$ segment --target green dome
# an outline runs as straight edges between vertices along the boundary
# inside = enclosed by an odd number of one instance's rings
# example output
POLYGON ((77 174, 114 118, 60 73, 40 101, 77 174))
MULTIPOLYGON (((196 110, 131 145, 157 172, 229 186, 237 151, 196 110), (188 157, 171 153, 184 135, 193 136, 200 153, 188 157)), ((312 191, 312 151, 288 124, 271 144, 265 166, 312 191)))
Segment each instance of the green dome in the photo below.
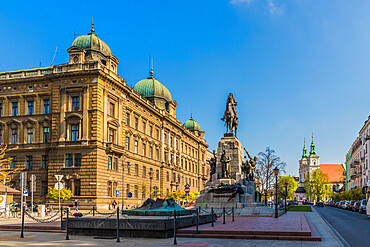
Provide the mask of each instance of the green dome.
POLYGON ((77 37, 74 41, 72 45, 88 51, 89 50, 96 51, 101 53, 105 56, 112 56, 112 53, 108 45, 99 38, 93 33, 93 29, 92 28, 92 33, 87 34, 89 35, 84 35, 77 37))
POLYGON ((165 101, 170 102, 172 101, 172 97, 168 89, 161 83, 156 79, 153 76, 153 70, 151 70, 151 76, 148 78, 140 81, 134 86, 134 90, 138 93, 144 97, 149 98, 157 98, 167 100, 165 101))
POLYGON ((184 127, 191 131, 201 131, 200 125, 191 117, 190 119, 183 124, 184 127))

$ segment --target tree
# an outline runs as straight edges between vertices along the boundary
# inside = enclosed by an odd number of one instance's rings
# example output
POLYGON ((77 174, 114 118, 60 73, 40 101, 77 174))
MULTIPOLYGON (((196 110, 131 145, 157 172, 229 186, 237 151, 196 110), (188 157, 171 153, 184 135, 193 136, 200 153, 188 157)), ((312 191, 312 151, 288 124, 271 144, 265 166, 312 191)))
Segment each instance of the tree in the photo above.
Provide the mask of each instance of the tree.
POLYGON ((287 183, 287 200, 292 200, 293 194, 293 193, 297 188, 297 183, 292 176, 281 176, 279 177, 278 178, 278 198, 281 199, 285 199, 285 195, 286 191, 285 187, 285 183, 287 183))
POLYGON ((304 183, 304 187, 309 198, 313 197, 318 201, 322 200, 325 197, 327 197, 331 196, 332 192, 328 178, 328 176, 319 169, 315 169, 314 171, 310 173, 308 178, 304 183))
MULTIPOLYGON (((49 187, 49 191, 47 195, 48 198, 54 201, 58 201, 59 197, 59 193, 57 189, 52 187, 49 187)), ((64 189, 60 190, 60 198, 62 201, 65 200, 69 200, 71 198, 72 194, 71 190, 70 189, 62 188, 64 189)))
POLYGON ((12 160, 11 158, 7 156, 5 151, 7 147, 8 146, 2 146, 0 149, 0 183, 5 185, 6 186, 19 171, 21 169, 17 168, 11 169, 10 166, 12 160))
POLYGON ((258 153, 258 158, 256 170, 256 177, 260 184, 260 192, 262 192, 266 189, 268 191, 270 191, 273 187, 274 181, 275 181, 274 177, 275 177, 273 170, 276 166, 279 170, 279 173, 285 173, 285 171, 286 163, 283 161, 276 155, 274 150, 269 147, 267 147, 265 151, 266 152, 262 152, 258 153))
POLYGON ((168 198, 172 199, 176 201, 178 201, 183 200, 181 201, 188 200, 189 202, 193 202, 197 199, 195 198, 201 193, 197 192, 189 192, 189 193, 188 197, 185 192, 186 191, 174 191, 169 194, 168 198))

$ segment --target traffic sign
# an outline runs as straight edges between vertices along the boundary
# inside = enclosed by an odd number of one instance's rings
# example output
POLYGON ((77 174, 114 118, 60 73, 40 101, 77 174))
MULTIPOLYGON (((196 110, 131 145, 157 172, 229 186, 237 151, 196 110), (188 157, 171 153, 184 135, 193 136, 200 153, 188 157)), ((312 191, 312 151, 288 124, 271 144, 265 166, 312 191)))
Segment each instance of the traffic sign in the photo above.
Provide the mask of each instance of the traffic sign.
POLYGON ((64 187, 62 183, 59 182, 55 184, 55 188, 58 190, 62 190, 64 187))
POLYGON ((190 187, 190 184, 187 183, 185 186, 186 187, 190 187))
POLYGON ((31 181, 35 181, 36 179, 36 175, 32 174, 31 177, 30 175, 31 181))
POLYGON ((189 187, 185 187, 185 193, 189 193, 190 192, 190 188, 189 187))
POLYGON ((128 194, 129 199, 130 198, 132 197, 132 193, 130 191, 128 194))
POLYGON ((119 194, 119 190, 116 190, 116 194, 118 197, 119 194))
POLYGON ((154 197, 157 197, 157 191, 155 190, 153 194, 154 197))
POLYGON ((156 186, 154 186, 153 189, 156 190, 159 188, 156 186))
POLYGON ((64 175, 55 175, 56 178, 59 183, 62 179, 64 175))
POLYGON ((26 190, 23 190, 23 194, 24 196, 28 196, 28 189, 24 189, 26 190))

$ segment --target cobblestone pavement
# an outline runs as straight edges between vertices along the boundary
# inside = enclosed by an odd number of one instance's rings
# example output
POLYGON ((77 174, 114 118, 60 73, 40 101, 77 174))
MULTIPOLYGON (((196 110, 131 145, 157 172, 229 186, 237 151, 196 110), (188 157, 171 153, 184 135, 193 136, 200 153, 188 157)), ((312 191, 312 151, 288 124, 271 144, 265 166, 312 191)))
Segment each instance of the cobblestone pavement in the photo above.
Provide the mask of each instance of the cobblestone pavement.
MULTIPOLYGON (((19 232, 9 231, 0 231, 0 245, 3 246, 59 246, 126 246, 130 247, 163 246, 173 246, 173 238, 167 239, 130 238, 121 238, 121 243, 116 243, 116 239, 94 239, 94 237, 86 236, 80 236, 70 235, 71 240, 65 241, 65 233, 53 233, 31 232, 26 232, 24 240, 19 238, 19 232)), ((282 247, 287 246, 301 247, 310 246, 326 247, 333 246, 343 246, 336 236, 314 209, 314 212, 307 214, 309 218, 316 228, 322 237, 322 242, 316 242, 287 241, 257 240, 225 239, 199 239, 177 238, 178 246, 205 247, 214 247, 223 246, 227 247, 248 246, 277 246, 282 247)))

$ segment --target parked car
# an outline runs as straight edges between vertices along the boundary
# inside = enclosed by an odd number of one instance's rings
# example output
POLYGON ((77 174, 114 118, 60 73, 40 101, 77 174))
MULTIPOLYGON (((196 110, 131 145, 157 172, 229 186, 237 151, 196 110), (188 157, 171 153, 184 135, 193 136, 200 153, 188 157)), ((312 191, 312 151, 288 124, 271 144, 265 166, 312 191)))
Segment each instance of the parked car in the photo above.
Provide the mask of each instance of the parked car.
POLYGON ((349 210, 353 211, 354 206, 355 202, 356 201, 350 201, 349 206, 348 210, 349 208, 349 210))
POLYGON ((344 209, 349 210, 350 210, 350 201, 346 201, 343 207, 344 209))
POLYGON ((328 200, 326 203, 327 206, 330 206, 332 200, 328 200))
POLYGON ((340 204, 340 202, 338 201, 336 202, 335 202, 334 206, 338 208, 340 204))
POLYGON ((338 203, 340 202, 336 200, 337 201, 332 201, 331 206, 334 206, 334 208, 337 204, 338 203))
POLYGON ((318 207, 324 207, 324 203, 322 202, 317 202, 316 205, 318 207))
POLYGON ((340 201, 339 208, 344 209, 345 201, 340 201))
POLYGON ((360 214, 365 213, 366 213, 367 200, 365 199, 364 198, 361 202, 361 204, 359 208, 359 213, 362 213, 360 214))
POLYGON ((353 209, 354 212, 359 211, 359 206, 360 208, 361 202, 360 201, 356 201, 354 204, 353 209))

